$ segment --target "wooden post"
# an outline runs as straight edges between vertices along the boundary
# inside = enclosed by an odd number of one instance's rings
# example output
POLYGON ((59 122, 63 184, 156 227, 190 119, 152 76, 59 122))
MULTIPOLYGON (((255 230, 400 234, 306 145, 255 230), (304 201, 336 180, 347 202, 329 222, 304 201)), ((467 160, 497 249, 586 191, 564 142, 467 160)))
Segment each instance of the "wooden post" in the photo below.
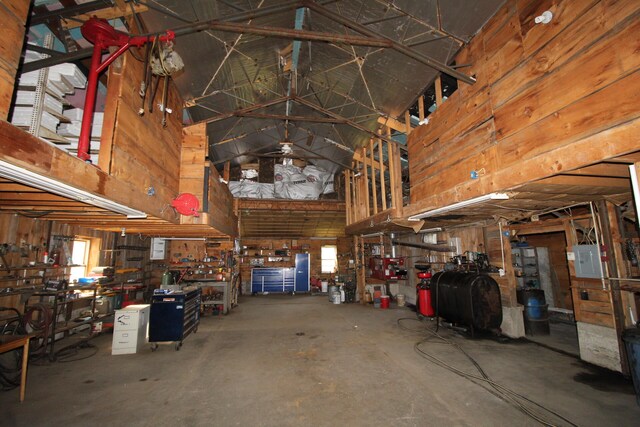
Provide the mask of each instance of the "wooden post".
POLYGON ((229 182, 230 178, 230 163, 228 160, 226 163, 225 161, 223 172, 223 179, 227 182, 229 182))
POLYGON ((352 208, 351 203, 351 197, 350 190, 351 192, 350 177, 350 170, 344 170, 345 184, 345 202, 346 210, 345 214, 346 218, 346 224, 347 226, 352 223, 351 218, 351 212, 352 208))
MULTIPOLYGON (((393 143, 387 143, 387 165, 389 172, 390 187, 391 203, 391 208, 397 208, 397 201, 395 193, 396 184, 394 171, 395 167, 393 143)), ((390 131, 387 127, 387 136, 390 137, 390 131)))
MULTIPOLYGON (((384 141, 378 138, 378 153, 379 157, 380 177, 380 182, 382 205, 382 210, 387 210, 386 192, 385 169, 383 151, 383 147, 384 141)), ((377 133, 381 133, 381 129, 379 129, 377 133)))
POLYGON ((370 202, 369 181, 368 168, 366 160, 367 158, 366 147, 362 147, 362 165, 364 188, 365 189, 364 196, 365 214, 362 219, 367 218, 370 214, 370 202))
POLYGON ((409 110, 405 111, 405 131, 407 136, 410 135, 411 131, 412 131, 411 122, 411 116, 409 110))
POLYGON ((364 298, 366 279, 365 274, 364 255, 364 251, 362 247, 363 239, 357 236, 354 236, 354 259, 356 271, 356 276, 357 292, 359 296, 361 304, 365 304, 365 298, 364 298))
POLYGON ((370 159, 371 175, 372 173, 371 182, 372 189, 373 209, 373 215, 378 214, 377 191, 377 183, 375 167, 374 162, 374 148, 373 139, 370 139, 369 146, 370 159))
POLYGON ((423 95, 418 98, 419 118, 420 122, 422 122, 423 121, 425 117, 425 112, 424 97, 423 95))
POLYGON ((439 108, 443 101, 442 90, 442 86, 441 77, 439 74, 438 76, 435 80, 435 87, 436 103, 436 107, 439 108))
MULTIPOLYGON (((619 266, 623 261, 620 244, 621 238, 621 231, 619 228, 618 213, 616 207, 612 203, 605 201, 597 201, 598 212, 601 217, 603 242, 608 249, 607 256, 607 264, 609 276, 619 278, 627 275, 623 264, 620 269, 619 266)), ((621 370, 624 375, 629 375, 629 366, 627 362, 626 351, 625 346, 621 338, 621 334, 625 327, 625 315, 619 281, 610 281, 609 285, 610 291, 614 323, 618 336, 618 340, 621 363, 621 370)))

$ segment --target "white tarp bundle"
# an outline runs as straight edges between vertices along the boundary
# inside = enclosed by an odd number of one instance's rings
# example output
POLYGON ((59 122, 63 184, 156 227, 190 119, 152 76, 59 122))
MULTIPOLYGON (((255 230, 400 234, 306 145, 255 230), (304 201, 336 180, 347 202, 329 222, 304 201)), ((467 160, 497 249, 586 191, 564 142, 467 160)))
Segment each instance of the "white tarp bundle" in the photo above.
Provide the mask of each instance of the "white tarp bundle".
POLYGON ((249 180, 243 180, 239 181, 230 181, 228 185, 231 192, 234 197, 243 198, 254 198, 271 199, 275 198, 274 191, 274 184, 266 183, 259 183, 249 180))
POLYGON ((333 180, 333 174, 312 165, 307 166, 303 169, 290 164, 276 164, 274 171, 274 184, 260 183, 244 179, 240 181, 233 181, 229 182, 229 189, 234 197, 254 198, 273 199, 271 198, 302 200, 317 200, 321 194, 326 194, 334 191, 333 180))

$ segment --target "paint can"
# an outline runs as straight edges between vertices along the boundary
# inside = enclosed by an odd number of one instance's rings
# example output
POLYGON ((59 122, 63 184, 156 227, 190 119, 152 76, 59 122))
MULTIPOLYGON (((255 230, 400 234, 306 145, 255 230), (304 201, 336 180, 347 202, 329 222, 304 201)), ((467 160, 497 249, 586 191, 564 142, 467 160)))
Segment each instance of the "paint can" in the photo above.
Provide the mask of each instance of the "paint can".
POLYGON ((404 307, 406 303, 404 294, 397 294, 396 297, 396 299, 398 307, 404 307))
POLYGON ((340 304, 341 302, 341 296, 339 291, 334 291, 332 294, 332 300, 333 304, 340 304))
POLYGON ((381 309, 388 309, 390 305, 390 297, 386 295, 382 295, 384 296, 381 296, 380 301, 381 301, 380 306, 381 309))
POLYGON ((381 306, 381 299, 379 298, 374 298, 374 308, 380 308, 381 306))

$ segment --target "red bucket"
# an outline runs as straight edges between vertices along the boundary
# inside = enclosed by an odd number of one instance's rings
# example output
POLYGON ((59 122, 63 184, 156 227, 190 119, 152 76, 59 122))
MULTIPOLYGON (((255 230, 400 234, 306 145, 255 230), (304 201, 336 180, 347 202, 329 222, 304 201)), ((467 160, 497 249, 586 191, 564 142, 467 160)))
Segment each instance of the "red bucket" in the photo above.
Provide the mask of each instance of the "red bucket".
POLYGON ((385 295, 380 297, 381 299, 381 309, 388 309, 390 305, 390 297, 385 295))

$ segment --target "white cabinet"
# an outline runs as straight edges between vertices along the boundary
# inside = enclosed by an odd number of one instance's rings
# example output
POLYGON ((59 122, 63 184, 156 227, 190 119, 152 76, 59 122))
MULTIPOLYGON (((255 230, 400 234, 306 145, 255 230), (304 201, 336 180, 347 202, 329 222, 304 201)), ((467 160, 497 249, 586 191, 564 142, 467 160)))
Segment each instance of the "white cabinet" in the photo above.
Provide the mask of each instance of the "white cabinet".
POLYGON ((115 311, 112 347, 112 355, 136 353, 141 347, 146 344, 148 335, 148 325, 150 308, 149 304, 129 305, 128 307, 115 311))

